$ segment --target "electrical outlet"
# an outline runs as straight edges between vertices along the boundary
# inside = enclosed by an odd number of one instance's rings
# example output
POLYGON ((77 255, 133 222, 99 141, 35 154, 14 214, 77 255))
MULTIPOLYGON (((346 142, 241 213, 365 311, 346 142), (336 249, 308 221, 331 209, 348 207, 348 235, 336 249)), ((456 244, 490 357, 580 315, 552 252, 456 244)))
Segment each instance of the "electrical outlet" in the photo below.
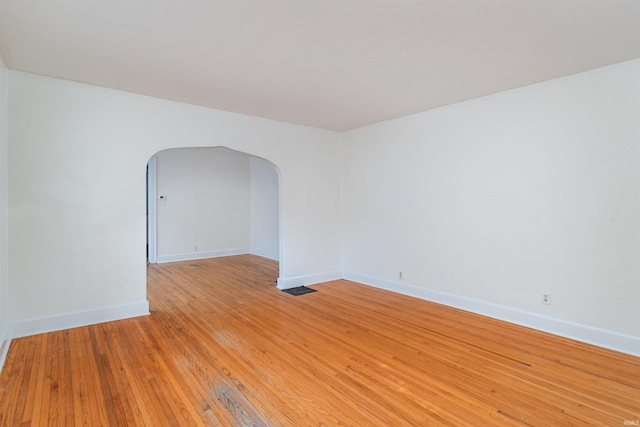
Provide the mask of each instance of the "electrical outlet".
POLYGON ((548 305, 552 304, 551 303, 551 295, 546 293, 542 293, 544 294, 541 294, 541 304, 548 305))
POLYGON ((404 272, 400 271, 398 273, 398 279, 403 280, 403 273, 404 272))

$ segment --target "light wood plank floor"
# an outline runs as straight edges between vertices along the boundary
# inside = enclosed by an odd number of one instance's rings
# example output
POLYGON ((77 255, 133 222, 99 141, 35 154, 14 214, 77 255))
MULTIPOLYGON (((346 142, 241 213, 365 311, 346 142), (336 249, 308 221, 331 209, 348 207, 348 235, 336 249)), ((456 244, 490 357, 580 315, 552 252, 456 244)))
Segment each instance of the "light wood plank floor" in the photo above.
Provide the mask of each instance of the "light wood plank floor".
POLYGON ((423 301, 342 280, 314 286, 319 292, 295 297, 276 290, 277 263, 254 256, 241 256, 155 265, 148 267, 148 294, 153 315, 13 340, 0 380, 0 424, 6 426, 86 425, 99 426, 186 426, 193 425, 262 426, 351 425, 355 426, 500 425, 537 426, 594 425, 625 426, 640 420, 640 359, 423 301))

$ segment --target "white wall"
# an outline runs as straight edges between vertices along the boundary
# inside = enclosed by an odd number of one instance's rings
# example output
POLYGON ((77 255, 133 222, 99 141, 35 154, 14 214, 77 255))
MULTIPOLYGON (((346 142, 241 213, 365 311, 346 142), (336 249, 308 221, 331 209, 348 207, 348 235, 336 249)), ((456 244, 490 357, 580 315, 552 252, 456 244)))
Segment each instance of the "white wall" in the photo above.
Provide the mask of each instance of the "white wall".
POLYGON ((344 238, 343 242, 345 277, 489 314, 592 342, 640 354, 640 154, 640 59, 506 92, 354 130, 344 134, 344 238), (542 292, 551 294, 551 305, 541 305, 542 292))
POLYGON ((279 188, 277 171, 271 164, 264 160, 254 157, 250 157, 250 175, 251 187, 250 228, 251 232, 250 241, 250 253, 275 260, 279 260, 279 188))
POLYGON ((95 312, 107 319, 139 314, 146 308, 145 241, 145 171, 147 162, 152 155, 167 148, 223 146, 267 159, 279 168, 282 194, 282 241, 279 286, 286 287, 340 277, 340 139, 337 133, 189 105, 18 72, 10 71, 9 100, 9 208, 10 291, 13 327, 17 336, 96 320, 95 312))
MULTIPOLYGON (((13 334, 20 335, 139 314, 145 311, 145 165, 152 155, 167 148, 224 146, 269 160, 278 167, 280 176, 282 241, 279 286, 286 287, 337 278, 342 261, 347 278, 440 301, 640 355, 640 286, 640 61, 636 60, 363 128, 341 134, 11 71, 8 97, 9 217, 9 294, 13 334), (540 305, 540 292, 551 293, 552 305, 540 305)), ((6 191, 0 188, 0 214, 6 214, 6 191)))
POLYGON ((10 327, 9 308, 9 291, 8 284, 9 280, 8 269, 8 185, 7 181, 8 175, 8 167, 7 156, 8 152, 7 143, 7 101, 8 71, 5 67, 0 56, 0 368, 2 367, 8 350, 10 340, 9 325, 10 327))
POLYGON ((250 253, 279 260, 279 190, 278 175, 273 165, 262 159, 225 148, 179 148, 162 151, 156 155, 157 194, 153 195, 157 200, 157 262, 163 262, 250 253))
POLYGON ((157 154, 157 190, 158 194, 157 207, 157 246, 158 262, 162 262, 248 253, 250 244, 250 192, 251 188, 249 155, 222 148, 182 148, 163 151, 157 154))

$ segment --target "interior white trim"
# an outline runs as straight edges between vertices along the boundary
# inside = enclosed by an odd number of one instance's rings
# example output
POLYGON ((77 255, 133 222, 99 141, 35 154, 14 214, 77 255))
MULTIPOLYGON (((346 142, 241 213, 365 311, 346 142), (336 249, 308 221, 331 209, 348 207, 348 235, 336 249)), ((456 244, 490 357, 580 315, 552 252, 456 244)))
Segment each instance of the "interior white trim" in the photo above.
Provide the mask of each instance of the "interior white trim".
POLYGON ((192 252, 179 254, 161 255, 157 255, 157 263, 163 263, 170 262, 191 260, 220 257, 247 254, 249 253, 249 248, 231 248, 233 249, 228 249, 212 251, 192 252))
POLYGON ((10 327, 4 331, 3 336, 0 336, 0 372, 4 365, 7 356, 11 341, 11 336, 10 327))
POLYGON ((147 234, 148 256, 148 262, 153 264, 157 262, 157 158, 154 154, 148 161, 147 180, 147 207, 148 213, 147 220, 147 234))
POLYGON ((149 304, 147 300, 132 303, 102 307, 95 309, 79 311, 27 319, 13 322, 11 326, 11 336, 15 338, 89 325, 135 317, 149 315, 149 304))
POLYGON ((341 271, 337 270, 330 271, 307 275, 290 277, 280 277, 277 281, 277 289, 285 289, 316 284, 329 281, 341 279, 341 271))
POLYGON ((279 261, 279 254, 276 252, 271 251, 262 249, 260 248, 254 248, 251 250, 251 254, 276 261, 279 261))
POLYGON ((388 280, 349 271, 343 271, 344 279, 418 298, 442 304, 516 324, 606 348, 637 356, 640 356, 640 338, 615 332, 537 314, 496 304, 427 289, 408 284, 388 280))

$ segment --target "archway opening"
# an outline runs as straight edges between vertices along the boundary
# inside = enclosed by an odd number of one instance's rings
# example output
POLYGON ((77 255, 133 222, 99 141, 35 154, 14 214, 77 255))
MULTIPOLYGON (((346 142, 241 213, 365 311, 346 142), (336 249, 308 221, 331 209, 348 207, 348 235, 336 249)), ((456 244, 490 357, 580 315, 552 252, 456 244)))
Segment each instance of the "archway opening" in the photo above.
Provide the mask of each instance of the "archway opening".
POLYGON ((177 148, 160 151, 150 158, 147 167, 147 262, 158 263, 244 254, 253 254, 280 262, 281 227, 280 175, 276 166, 265 159, 223 147, 177 148))

